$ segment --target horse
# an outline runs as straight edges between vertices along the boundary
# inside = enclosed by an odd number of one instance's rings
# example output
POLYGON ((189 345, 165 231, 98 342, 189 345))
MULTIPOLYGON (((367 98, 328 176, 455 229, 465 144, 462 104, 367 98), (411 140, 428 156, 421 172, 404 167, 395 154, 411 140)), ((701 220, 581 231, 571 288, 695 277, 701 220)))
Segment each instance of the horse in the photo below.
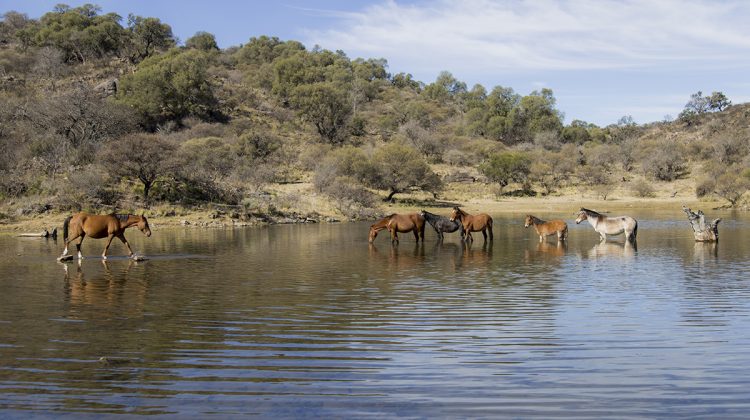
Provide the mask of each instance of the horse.
POLYGON ((369 235, 369 242, 372 243, 380 230, 386 229, 391 233, 391 243, 398 243, 399 241, 397 233, 404 233, 413 232, 417 243, 420 239, 424 240, 425 219, 417 213, 403 214, 397 214, 393 213, 370 226, 369 235))
POLYGON ((437 234, 441 242, 444 238, 443 233, 451 233, 457 230, 459 231, 462 239, 464 238, 464 232, 463 225, 457 221, 451 221, 449 218, 428 212, 422 209, 418 214, 428 222, 433 227, 437 234))
POLYGON ((566 223, 562 220, 544 221, 532 215, 526 215, 524 227, 527 228, 533 225, 539 237, 539 241, 543 242, 545 237, 550 235, 557 234, 558 241, 565 241, 567 238, 568 228, 566 223))
POLYGON ((476 215, 469 214, 462 210, 457 205, 453 209, 449 220, 452 221, 459 220, 463 227, 466 234, 465 240, 470 241, 474 241, 471 232, 481 231, 486 242, 489 232, 489 239, 493 241, 493 232, 492 228, 493 222, 492 218, 487 214, 483 213, 476 215))
POLYGON ((135 255, 124 235, 126 229, 133 226, 137 226, 147 237, 151 237, 151 231, 147 219, 144 215, 120 214, 96 215, 80 212, 65 219, 63 226, 63 238, 65 243, 65 247, 60 258, 66 257, 68 252, 68 245, 75 239, 80 238, 76 245, 78 253, 78 258, 82 259, 81 244, 86 236, 96 239, 107 238, 107 242, 102 254, 102 258, 106 261, 108 248, 115 237, 119 238, 127 247, 131 258, 135 255))
POLYGON ((581 208, 577 214, 576 225, 587 219, 591 225, 600 235, 602 241, 606 241, 606 235, 618 235, 624 232, 626 241, 635 242, 636 238, 638 225, 636 220, 629 216, 623 216, 611 217, 603 215, 595 211, 584 208, 581 208))

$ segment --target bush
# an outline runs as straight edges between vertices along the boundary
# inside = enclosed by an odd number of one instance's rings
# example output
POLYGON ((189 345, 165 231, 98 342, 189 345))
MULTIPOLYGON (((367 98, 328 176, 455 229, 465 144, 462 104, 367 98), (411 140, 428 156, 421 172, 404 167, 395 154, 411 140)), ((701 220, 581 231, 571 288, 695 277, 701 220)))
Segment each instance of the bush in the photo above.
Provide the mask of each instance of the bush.
POLYGON ((492 181, 498 183, 503 188, 507 186, 510 182, 519 182, 524 184, 524 190, 528 186, 531 160, 526 154, 517 152, 503 152, 491 156, 489 160, 480 165, 480 171, 492 181))
POLYGON ((636 196, 641 198, 654 197, 655 195, 655 190, 646 180, 640 179, 634 182, 630 187, 631 192, 636 196))
POLYGON ((696 185, 696 197, 701 198, 705 197, 713 193, 714 189, 715 189, 716 183, 714 179, 705 179, 701 181, 696 185))
POLYGON ((661 181, 673 181, 683 177, 688 173, 687 166, 687 158, 683 146, 673 141, 663 140, 643 145, 640 154, 642 170, 644 174, 654 179, 661 181))

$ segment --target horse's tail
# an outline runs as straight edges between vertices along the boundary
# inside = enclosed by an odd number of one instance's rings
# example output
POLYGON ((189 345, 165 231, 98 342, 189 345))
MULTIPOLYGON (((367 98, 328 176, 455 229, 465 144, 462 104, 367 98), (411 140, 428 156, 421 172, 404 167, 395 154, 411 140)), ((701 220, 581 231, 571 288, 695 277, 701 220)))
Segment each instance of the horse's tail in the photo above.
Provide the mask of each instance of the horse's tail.
POLYGON ((638 222, 635 220, 634 219, 635 225, 633 231, 630 236, 630 238, 631 242, 635 242, 637 234, 638 228, 638 222))
POLYGON ((490 217, 488 217, 487 226, 490 240, 493 240, 493 219, 490 217))
POLYGON ((72 218, 72 216, 68 216, 64 221, 63 226, 63 240, 67 241, 68 237, 69 227, 69 223, 72 218))

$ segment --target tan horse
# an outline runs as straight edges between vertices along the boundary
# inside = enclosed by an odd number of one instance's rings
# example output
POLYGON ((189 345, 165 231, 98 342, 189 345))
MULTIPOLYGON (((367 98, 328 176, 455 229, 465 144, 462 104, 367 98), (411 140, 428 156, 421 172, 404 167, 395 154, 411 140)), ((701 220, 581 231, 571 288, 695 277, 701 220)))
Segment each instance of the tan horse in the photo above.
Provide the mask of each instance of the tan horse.
POLYGON ((543 242, 545 237, 550 235, 557 234, 558 241, 563 241, 567 239, 568 228, 566 222, 560 220, 544 221, 532 215, 526 215, 524 227, 527 228, 533 225, 539 237, 539 241, 543 242))
POLYGON ((489 215, 484 213, 473 215, 466 213, 457 206, 454 207, 450 217, 451 221, 459 220, 462 224, 466 235, 465 239, 468 241, 474 241, 471 232, 476 232, 481 231, 486 242, 488 234, 491 241, 493 240, 493 232, 492 228, 493 224, 493 220, 489 215))
POLYGON ((119 238, 127 247, 129 252, 129 257, 133 257, 134 254, 124 235, 125 229, 135 225, 148 237, 151 233, 146 217, 128 214, 95 215, 82 212, 69 217, 64 221, 63 230, 63 238, 65 242, 65 248, 60 258, 67 256, 68 248, 69 243, 78 238, 80 239, 76 245, 78 253, 78 258, 82 259, 81 248, 81 244, 86 236, 96 239, 107 238, 107 242, 101 257, 106 260, 107 256, 107 251, 112 241, 115 237, 119 238))
POLYGON ((624 232, 627 241, 634 242, 636 239, 638 225, 636 220, 629 216, 618 216, 614 217, 606 216, 592 210, 581 208, 577 214, 576 225, 587 219, 591 225, 600 235, 601 241, 606 241, 606 235, 618 235, 624 232))
POLYGON ((386 229, 390 232, 392 244, 399 241, 397 233, 404 233, 413 232, 417 243, 421 238, 424 242, 425 219, 417 213, 411 213, 409 214, 392 214, 382 219, 376 223, 370 226, 369 235, 369 242, 372 243, 375 239, 379 231, 386 229))

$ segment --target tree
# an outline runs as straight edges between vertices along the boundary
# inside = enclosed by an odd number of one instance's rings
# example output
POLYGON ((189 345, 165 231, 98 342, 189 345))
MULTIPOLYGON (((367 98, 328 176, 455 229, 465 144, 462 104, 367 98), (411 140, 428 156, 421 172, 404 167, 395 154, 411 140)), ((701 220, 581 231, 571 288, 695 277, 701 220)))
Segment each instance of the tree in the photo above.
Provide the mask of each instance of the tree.
POLYGON ((414 188, 432 192, 434 194, 438 192, 442 186, 439 176, 433 172, 427 163, 414 148, 398 143, 390 143, 378 148, 372 157, 372 167, 376 171, 368 172, 364 181, 368 186, 389 191, 385 201, 390 201, 395 194, 402 193, 414 188))
POLYGON ((218 51, 219 48, 214 35, 210 33, 203 31, 199 31, 185 42, 186 48, 196 49, 208 52, 209 51, 218 51))
POLYGON ((522 142, 530 142, 537 133, 548 131, 558 133, 562 130, 562 115, 555 108, 555 100, 552 90, 543 88, 541 92, 535 91, 521 99, 518 105, 511 110, 506 119, 506 129, 502 139, 505 144, 512 144, 522 142))
POLYGON ((125 178, 136 178, 143 186, 143 200, 148 203, 150 191, 159 178, 168 174, 174 167, 170 155, 176 150, 176 146, 162 137, 155 135, 139 133, 125 136, 119 139, 111 141, 101 151, 100 158, 103 165, 113 176, 125 178))
POLYGON ((530 171, 531 160, 526 154, 519 152, 503 152, 492 155, 489 160, 481 164, 479 168, 482 173, 493 182, 497 182, 501 186, 501 191, 511 182, 518 182, 523 183, 526 188, 530 171))
POLYGON ((352 107, 346 93, 336 87, 333 83, 327 82, 301 85, 294 89, 292 100, 292 105, 299 110, 304 119, 312 123, 316 128, 318 133, 330 144, 340 144, 347 139, 346 127, 352 114, 352 107))
POLYGON ((165 54, 148 58, 140 63, 136 72, 122 78, 117 96, 118 101, 132 107, 143 117, 146 129, 154 130, 159 124, 169 121, 180 122, 184 117, 193 116, 206 120, 214 120, 222 118, 214 92, 215 88, 208 75, 209 58, 205 52, 197 50, 180 50, 174 49, 165 54))
POLYGON ((739 202, 742 197, 750 188, 750 169, 746 169, 742 172, 738 167, 734 166, 729 168, 721 175, 717 178, 714 184, 714 193, 720 197, 729 201, 731 207, 735 207, 739 202))
POLYGON ((126 36, 125 29, 120 25, 121 17, 114 13, 99 15, 101 7, 90 4, 85 4, 75 9, 65 5, 58 5, 53 12, 47 13, 40 18, 38 25, 29 26, 20 36, 28 39, 37 46, 54 46, 63 52, 66 61, 71 62, 75 61, 84 62, 91 58, 99 58, 114 54, 119 54, 126 36))
POLYGON ((18 32, 29 26, 32 22, 27 15, 14 11, 9 11, 3 14, 3 18, 0 22, 0 44, 9 44, 15 40, 19 39, 18 32))
POLYGON ((158 18, 146 18, 130 14, 128 17, 128 29, 131 35, 130 39, 131 61, 135 63, 143 60, 149 57, 159 50, 166 50, 176 45, 176 43, 170 26, 161 22, 158 18))
POLYGON ((716 111, 722 111, 731 105, 731 101, 721 92, 712 92, 711 96, 707 98, 708 102, 708 109, 716 111))

